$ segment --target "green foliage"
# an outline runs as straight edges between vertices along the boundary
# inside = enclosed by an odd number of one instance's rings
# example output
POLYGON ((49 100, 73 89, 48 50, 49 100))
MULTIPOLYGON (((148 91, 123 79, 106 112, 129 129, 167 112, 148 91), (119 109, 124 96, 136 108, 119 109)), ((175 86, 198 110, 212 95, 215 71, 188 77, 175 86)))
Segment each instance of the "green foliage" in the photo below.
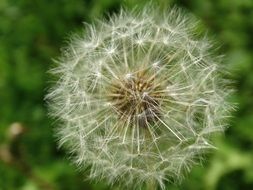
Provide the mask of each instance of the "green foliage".
MULTIPOLYGON (((60 50, 66 37, 79 30, 83 26, 82 22, 91 22, 95 19, 118 11, 120 6, 133 7, 138 4, 142 5, 149 0, 129 0, 125 1, 117 0, 77 0, 73 1, 61 0, 36 0, 32 1, 22 0, 0 0, 0 134, 0 151, 6 145, 19 149, 19 156, 32 168, 33 176, 37 176, 51 185, 56 189, 65 190, 95 189, 100 190, 111 189, 102 183, 98 184, 84 180, 85 174, 76 171, 75 167, 70 165, 64 152, 57 150, 52 125, 53 121, 47 116, 47 110, 44 96, 51 81, 47 71, 53 64, 52 59, 60 55, 60 50), (22 123, 25 129, 24 133, 13 146, 8 133, 10 125, 15 122, 22 123)), ((225 190, 248 189, 253 187, 253 107, 253 6, 253 0, 222 0, 218 1, 204 0, 173 0, 165 1, 159 0, 157 4, 166 5, 176 5, 184 7, 201 19, 203 27, 207 28, 221 46, 220 52, 226 55, 224 64, 232 74, 231 78, 235 81, 236 92, 231 101, 238 102, 238 108, 231 120, 231 126, 226 132, 225 136, 217 136, 216 145, 219 149, 210 155, 203 165, 195 168, 181 185, 176 186, 168 184, 168 189, 210 190, 219 189, 225 190)), ((42 188, 35 179, 14 164, 5 162, 0 160, 0 190, 36 190, 42 188)))

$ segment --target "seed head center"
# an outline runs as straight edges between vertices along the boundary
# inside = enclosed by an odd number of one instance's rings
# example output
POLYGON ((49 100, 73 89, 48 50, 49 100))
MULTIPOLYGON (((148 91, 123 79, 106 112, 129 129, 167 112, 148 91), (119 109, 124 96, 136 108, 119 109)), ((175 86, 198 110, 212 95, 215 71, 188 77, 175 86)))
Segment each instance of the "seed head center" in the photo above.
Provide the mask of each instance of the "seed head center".
POLYGON ((144 73, 137 73, 130 76, 132 77, 127 77, 120 79, 112 84, 112 87, 109 94, 109 100, 112 104, 115 110, 121 119, 126 120, 130 120, 131 123, 143 127, 148 127, 148 125, 156 121, 161 114, 160 111, 161 100, 161 96, 163 96, 161 92, 161 85, 155 82, 154 78, 144 73))

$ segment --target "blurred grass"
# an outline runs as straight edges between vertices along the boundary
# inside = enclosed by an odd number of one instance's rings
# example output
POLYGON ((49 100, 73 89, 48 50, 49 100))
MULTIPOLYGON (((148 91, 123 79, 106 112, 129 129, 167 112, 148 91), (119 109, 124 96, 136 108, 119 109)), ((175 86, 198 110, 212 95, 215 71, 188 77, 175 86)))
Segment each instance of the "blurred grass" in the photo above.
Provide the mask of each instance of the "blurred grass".
MULTIPOLYGON (((72 1, 62 0, 36 0, 32 1, 24 0, 0 0, 0 144, 11 144, 7 134, 11 124, 18 121, 26 129, 18 143, 22 157, 31 167, 36 176, 49 183, 59 190, 77 190, 86 189, 97 190, 112 189, 101 183, 96 184, 83 180, 85 175, 78 172, 68 161, 64 152, 57 150, 52 128, 52 122, 47 116, 47 109, 43 99, 50 80, 46 72, 52 65, 52 59, 60 55, 60 49, 69 35, 73 32, 79 32, 83 26, 82 22, 91 22, 96 18, 118 11, 121 5, 132 7, 145 4, 148 0, 102 0, 76 0, 72 1)), ((202 23, 214 37, 221 46, 220 53, 226 55, 225 65, 231 73, 237 90, 231 101, 238 102, 238 109, 231 120, 231 127, 227 130, 225 135, 216 137, 216 144, 220 149, 207 156, 209 158, 200 166, 196 166, 183 183, 177 186, 168 184, 168 189, 173 190, 179 189, 194 190, 235 190, 239 189, 248 190, 253 189, 253 0, 170 0, 166 1, 158 0, 160 5, 177 5, 185 8, 201 19, 202 23)), ((33 179, 11 165, 0 161, 0 190, 34 190, 41 189, 33 179)))

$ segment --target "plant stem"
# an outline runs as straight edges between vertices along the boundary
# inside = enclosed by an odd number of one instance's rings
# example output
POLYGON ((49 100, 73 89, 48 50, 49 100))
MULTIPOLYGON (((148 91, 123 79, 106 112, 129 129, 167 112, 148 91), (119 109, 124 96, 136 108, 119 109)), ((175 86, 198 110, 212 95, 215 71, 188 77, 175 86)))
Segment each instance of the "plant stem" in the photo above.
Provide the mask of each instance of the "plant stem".
POLYGON ((147 190, 156 190, 157 189, 157 185, 154 179, 150 179, 147 183, 147 190))

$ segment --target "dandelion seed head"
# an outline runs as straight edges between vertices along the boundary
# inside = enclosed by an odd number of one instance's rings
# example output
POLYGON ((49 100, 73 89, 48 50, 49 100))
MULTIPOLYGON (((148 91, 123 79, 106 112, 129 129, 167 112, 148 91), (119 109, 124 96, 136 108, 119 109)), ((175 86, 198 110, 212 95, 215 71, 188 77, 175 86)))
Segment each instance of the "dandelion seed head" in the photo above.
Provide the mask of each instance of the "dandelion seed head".
POLYGON ((175 8, 162 12, 155 8, 147 6, 144 10, 134 11, 121 10, 119 14, 110 16, 109 21, 101 20, 92 25, 86 24, 86 30, 85 35, 73 38, 67 48, 64 49, 62 57, 57 62, 58 66, 51 71, 59 78, 50 91, 47 97, 51 109, 50 113, 60 121, 61 125, 57 127, 59 143, 69 151, 74 162, 82 169, 89 168, 91 179, 105 180, 110 184, 118 183, 126 187, 137 188, 146 184, 150 181, 155 181, 163 190, 167 181, 180 181, 186 172, 190 172, 192 166, 198 163, 205 151, 214 148, 211 141, 212 134, 223 130, 232 107, 226 99, 232 91, 227 87, 229 82, 222 78, 222 71, 219 57, 212 55, 212 43, 206 38, 195 34, 196 24, 192 17, 175 8))

